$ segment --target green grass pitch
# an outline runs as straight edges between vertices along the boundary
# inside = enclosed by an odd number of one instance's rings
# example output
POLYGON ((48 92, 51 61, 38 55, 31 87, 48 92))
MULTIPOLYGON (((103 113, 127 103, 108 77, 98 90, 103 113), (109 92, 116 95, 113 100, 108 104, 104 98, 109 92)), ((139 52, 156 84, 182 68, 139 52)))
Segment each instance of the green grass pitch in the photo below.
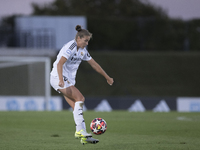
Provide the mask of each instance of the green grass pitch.
POLYGON ((100 117, 106 120, 108 128, 104 134, 100 135, 95 135, 93 136, 101 141, 96 144, 81 145, 80 140, 74 139, 75 125, 73 119, 72 112, 68 111, 62 111, 60 112, 0 112, 0 149, 3 150, 81 150, 103 150, 101 149, 110 150, 200 150, 200 113, 179 113, 175 112, 165 113, 160 113, 148 112, 140 113, 124 111, 100 112, 88 111, 84 112, 84 116, 86 123, 88 132, 90 132, 89 125, 93 118, 100 117))

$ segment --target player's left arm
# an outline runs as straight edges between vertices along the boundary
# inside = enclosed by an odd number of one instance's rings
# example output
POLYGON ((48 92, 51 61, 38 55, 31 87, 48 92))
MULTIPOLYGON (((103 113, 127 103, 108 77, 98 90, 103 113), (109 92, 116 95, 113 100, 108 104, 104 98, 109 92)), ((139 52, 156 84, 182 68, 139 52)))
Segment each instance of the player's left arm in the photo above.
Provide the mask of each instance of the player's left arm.
POLYGON ((109 77, 107 74, 97 62, 96 62, 93 58, 88 61, 88 62, 94 70, 103 76, 104 76, 107 81, 108 84, 111 85, 112 85, 114 81, 113 78, 109 77))

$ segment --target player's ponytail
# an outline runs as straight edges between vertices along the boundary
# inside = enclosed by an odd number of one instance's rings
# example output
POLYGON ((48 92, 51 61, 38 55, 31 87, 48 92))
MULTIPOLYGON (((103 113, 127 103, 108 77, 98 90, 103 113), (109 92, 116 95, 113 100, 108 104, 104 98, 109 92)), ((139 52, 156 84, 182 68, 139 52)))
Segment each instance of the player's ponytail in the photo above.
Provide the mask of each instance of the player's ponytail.
POLYGON ((78 24, 75 28, 77 32, 75 39, 77 39, 79 35, 80 39, 81 38, 85 36, 90 36, 88 37, 92 38, 92 34, 87 30, 85 29, 81 29, 83 28, 79 25, 78 24))
POLYGON ((82 29, 80 25, 77 25, 75 28, 77 32, 80 32, 82 29))

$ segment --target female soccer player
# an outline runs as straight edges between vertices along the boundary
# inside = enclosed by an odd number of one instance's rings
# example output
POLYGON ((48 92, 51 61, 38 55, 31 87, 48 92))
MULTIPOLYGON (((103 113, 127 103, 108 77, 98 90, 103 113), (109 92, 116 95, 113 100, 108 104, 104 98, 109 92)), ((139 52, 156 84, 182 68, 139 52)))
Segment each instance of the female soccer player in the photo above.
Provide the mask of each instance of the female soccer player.
POLYGON ((60 51, 57 56, 57 58, 53 65, 53 68, 51 72, 50 82, 52 87, 57 91, 60 93, 62 93, 65 99, 72 108, 73 110, 73 115, 76 126, 75 138, 81 138, 81 143, 83 144, 88 143, 92 143, 94 144, 99 142, 99 140, 92 138, 91 134, 87 133, 85 124, 83 116, 83 107, 85 99, 81 92, 74 86, 75 84, 75 79, 77 71, 78 68, 82 60, 87 61, 91 66, 91 67, 103 76, 104 76, 107 81, 108 84, 111 85, 114 83, 113 78, 109 77, 106 73, 101 67, 90 55, 85 47, 87 46, 89 41, 92 36, 92 35, 88 30, 84 29, 82 29, 80 25, 77 25, 75 29, 77 30, 77 33, 75 39, 71 41, 64 45, 60 51))

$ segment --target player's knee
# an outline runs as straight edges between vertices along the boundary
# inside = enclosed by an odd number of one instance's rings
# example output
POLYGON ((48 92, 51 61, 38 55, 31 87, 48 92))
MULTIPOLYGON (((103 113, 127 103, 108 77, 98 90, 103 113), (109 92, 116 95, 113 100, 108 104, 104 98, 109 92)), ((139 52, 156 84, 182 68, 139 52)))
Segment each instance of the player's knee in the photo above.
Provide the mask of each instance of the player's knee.
POLYGON ((83 96, 80 97, 76 100, 79 101, 84 102, 85 101, 85 97, 83 96))
POLYGON ((83 96, 81 99, 82 103, 83 102, 85 101, 85 97, 83 96))

